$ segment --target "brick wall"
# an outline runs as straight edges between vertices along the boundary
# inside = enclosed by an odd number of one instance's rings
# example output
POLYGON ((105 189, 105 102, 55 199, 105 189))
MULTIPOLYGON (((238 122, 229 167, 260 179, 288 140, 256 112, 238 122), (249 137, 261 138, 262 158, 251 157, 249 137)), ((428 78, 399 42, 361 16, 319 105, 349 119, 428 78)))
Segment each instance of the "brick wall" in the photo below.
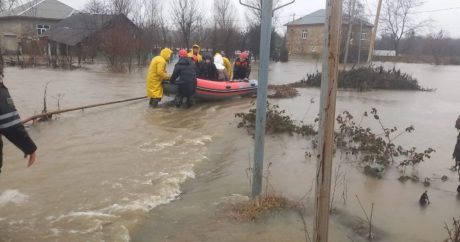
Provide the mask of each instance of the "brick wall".
MULTIPOLYGON (((324 33, 324 25, 298 25, 296 26, 288 26, 286 36, 286 44, 289 51, 290 55, 304 55, 321 54, 323 49, 324 33), (302 33, 302 32, 307 31, 306 39, 304 39, 302 33)), ((371 31, 370 27, 363 26, 363 32, 366 36, 361 41, 361 49, 367 49, 370 43, 371 31)), ((361 29, 360 26, 354 25, 352 30, 353 34, 353 40, 350 45, 358 48, 361 29)), ((348 30, 348 25, 343 25, 342 30, 342 51, 346 38, 346 34, 348 30)))

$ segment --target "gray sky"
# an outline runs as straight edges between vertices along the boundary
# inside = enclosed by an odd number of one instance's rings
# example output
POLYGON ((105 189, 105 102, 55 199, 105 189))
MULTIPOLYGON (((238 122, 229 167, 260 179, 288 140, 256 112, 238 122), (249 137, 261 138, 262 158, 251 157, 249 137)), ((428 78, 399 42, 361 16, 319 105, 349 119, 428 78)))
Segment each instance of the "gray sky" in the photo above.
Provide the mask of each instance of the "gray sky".
MULTIPOLYGON (((417 10, 417 14, 414 14, 414 19, 429 19, 433 20, 432 27, 425 31, 434 31, 442 29, 448 33, 452 37, 460 38, 460 27, 459 23, 460 17, 460 0, 425 0, 425 4, 417 10)), ((283 29, 282 25, 292 19, 295 13, 296 18, 325 7, 325 0, 297 0, 294 4, 287 7, 279 12, 279 23, 277 27, 280 32, 283 29)), ((77 9, 82 9, 87 0, 60 0, 63 2, 77 9)), ((368 7, 369 14, 375 14, 377 2, 377 0, 363 0, 368 7)), ((245 19, 243 16, 244 8, 239 5, 238 0, 232 0, 238 8, 241 21, 245 19)), ((196 0, 197 2, 206 3, 205 6, 212 6, 212 0, 196 0)), ((287 2, 290 0, 280 0, 283 2, 287 2)))

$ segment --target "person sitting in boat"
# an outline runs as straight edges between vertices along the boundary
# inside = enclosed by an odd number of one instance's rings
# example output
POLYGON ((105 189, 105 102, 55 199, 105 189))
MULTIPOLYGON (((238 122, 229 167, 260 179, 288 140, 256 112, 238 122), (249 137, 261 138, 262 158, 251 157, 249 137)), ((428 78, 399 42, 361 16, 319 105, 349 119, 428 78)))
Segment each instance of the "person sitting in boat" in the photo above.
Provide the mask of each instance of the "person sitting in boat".
POLYGON ((195 44, 192 46, 192 50, 188 53, 188 57, 193 58, 191 57, 195 57, 194 60, 195 58, 195 63, 200 63, 204 60, 202 60, 202 55, 200 54, 200 50, 201 50, 199 45, 195 44))
POLYGON ((218 81, 228 81, 229 79, 229 77, 227 71, 225 67, 223 58, 221 54, 220 53, 216 53, 214 57, 214 63, 217 70, 218 76, 218 81))
POLYGON ((233 79, 233 67, 230 61, 227 57, 224 51, 221 51, 221 54, 223 58, 225 68, 227 72, 228 77, 230 81, 233 79))
POLYGON ((168 74, 166 70, 167 63, 171 56, 172 50, 168 48, 164 48, 166 49, 161 50, 160 55, 153 58, 149 67, 147 75, 147 95, 150 99, 149 103, 151 107, 157 107, 163 96, 163 87, 162 82, 165 80, 169 80, 170 76, 168 74))
POLYGON ((200 72, 198 78, 208 80, 218 80, 218 73, 213 59, 211 55, 207 54, 207 56, 206 54, 202 63, 200 63, 200 72))
POLYGON ((247 52, 243 52, 239 55, 241 56, 235 61, 233 71, 233 79, 238 80, 242 80, 247 81, 249 78, 251 70, 250 64, 248 59, 248 55, 247 52))
POLYGON ((197 79, 196 78, 196 68, 194 63, 191 58, 189 58, 185 49, 179 50, 179 60, 175 66, 173 73, 171 77, 171 82, 178 85, 178 94, 176 97, 176 107, 181 107, 183 103, 183 99, 186 98, 186 105, 189 109, 193 104, 192 98, 195 92, 197 79))

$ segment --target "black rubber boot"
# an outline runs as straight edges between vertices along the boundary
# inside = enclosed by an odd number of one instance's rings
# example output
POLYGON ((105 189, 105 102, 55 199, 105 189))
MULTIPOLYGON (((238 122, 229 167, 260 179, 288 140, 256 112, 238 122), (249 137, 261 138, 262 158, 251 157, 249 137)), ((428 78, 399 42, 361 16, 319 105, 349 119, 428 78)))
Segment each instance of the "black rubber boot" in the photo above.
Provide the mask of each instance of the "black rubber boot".
POLYGON ((150 98, 150 99, 149 103, 150 107, 155 108, 157 108, 159 103, 161 99, 150 98))

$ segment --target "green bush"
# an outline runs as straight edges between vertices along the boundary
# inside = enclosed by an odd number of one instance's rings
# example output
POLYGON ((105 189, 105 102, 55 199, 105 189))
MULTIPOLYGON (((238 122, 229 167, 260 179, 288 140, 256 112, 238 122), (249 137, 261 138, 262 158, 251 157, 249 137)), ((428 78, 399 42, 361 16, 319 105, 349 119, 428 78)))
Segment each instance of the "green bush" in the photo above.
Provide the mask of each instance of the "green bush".
MULTIPOLYGON (((351 89, 359 91, 363 91, 380 89, 389 90, 409 90, 428 91, 432 91, 432 89, 427 89, 423 88, 419 85, 417 80, 410 75, 402 72, 398 69, 395 68, 387 70, 381 66, 377 67, 371 66, 362 66, 364 67, 353 68, 349 70, 339 72, 339 78, 338 87, 342 89, 351 89)), ((304 80, 290 84, 294 87, 320 87, 322 74, 319 72, 308 74, 304 80)))

